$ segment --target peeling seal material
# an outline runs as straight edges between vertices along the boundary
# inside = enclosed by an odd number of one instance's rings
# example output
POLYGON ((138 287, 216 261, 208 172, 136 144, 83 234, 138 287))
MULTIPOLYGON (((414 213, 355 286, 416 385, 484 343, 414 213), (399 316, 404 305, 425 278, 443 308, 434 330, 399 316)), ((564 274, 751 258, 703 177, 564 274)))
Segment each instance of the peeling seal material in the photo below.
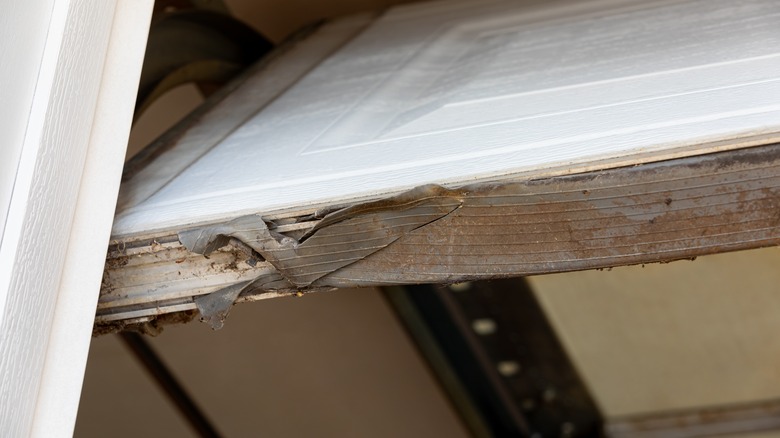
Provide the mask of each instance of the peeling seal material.
POLYGON ((252 281, 246 281, 226 287, 212 293, 194 298, 194 301, 201 315, 201 321, 209 324, 212 329, 217 330, 222 328, 229 312, 239 295, 252 281))
POLYGON ((278 233, 259 215, 243 216, 226 223, 179 233, 179 240, 191 252, 207 255, 211 252, 227 244, 230 238, 236 238, 258 253, 275 267, 281 275, 295 287, 302 288, 309 286, 318 279, 365 258, 386 247, 406 234, 446 216, 459 208, 463 202, 458 192, 449 190, 437 185, 425 185, 386 199, 357 205, 339 210, 327 215, 298 240, 278 233))

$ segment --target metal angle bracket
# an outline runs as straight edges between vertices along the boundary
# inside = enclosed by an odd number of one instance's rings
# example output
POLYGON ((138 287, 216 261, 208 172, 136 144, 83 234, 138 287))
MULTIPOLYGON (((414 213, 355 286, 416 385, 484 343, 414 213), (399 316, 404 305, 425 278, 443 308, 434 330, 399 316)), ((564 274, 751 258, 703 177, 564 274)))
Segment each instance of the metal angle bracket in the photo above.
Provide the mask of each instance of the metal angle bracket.
POLYGON ((563 348, 529 286, 523 279, 505 279, 439 286, 429 285, 386 288, 386 295, 425 357, 429 359, 443 354, 445 361, 434 359, 430 364, 438 376, 453 374, 457 376, 457 386, 466 390, 453 389, 452 379, 440 379, 448 393, 455 398, 454 403, 476 436, 487 436, 477 431, 488 428, 488 436, 567 437, 599 437, 602 432, 602 420, 600 412, 563 348), (411 306, 414 311, 404 310, 404 306, 411 306), (464 392, 469 401, 463 402, 464 392))

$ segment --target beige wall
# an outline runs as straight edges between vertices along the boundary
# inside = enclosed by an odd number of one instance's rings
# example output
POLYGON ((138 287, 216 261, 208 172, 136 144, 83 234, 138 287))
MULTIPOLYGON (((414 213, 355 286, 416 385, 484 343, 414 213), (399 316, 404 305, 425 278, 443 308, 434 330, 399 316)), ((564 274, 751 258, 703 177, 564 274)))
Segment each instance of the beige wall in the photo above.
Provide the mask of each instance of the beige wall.
MULTIPOLYGON (((304 437, 466 437, 466 432, 378 291, 371 289, 332 292, 239 305, 233 309, 224 329, 216 332, 199 323, 169 328, 150 342, 225 436, 304 437)), ((76 430, 76 437, 189 436, 188 428, 114 335, 96 339, 91 350, 76 430)))
POLYGON ((702 257, 697 260, 566 274, 532 277, 531 282, 566 346, 607 416, 615 416, 780 398, 780 259, 780 247, 758 250, 702 257))

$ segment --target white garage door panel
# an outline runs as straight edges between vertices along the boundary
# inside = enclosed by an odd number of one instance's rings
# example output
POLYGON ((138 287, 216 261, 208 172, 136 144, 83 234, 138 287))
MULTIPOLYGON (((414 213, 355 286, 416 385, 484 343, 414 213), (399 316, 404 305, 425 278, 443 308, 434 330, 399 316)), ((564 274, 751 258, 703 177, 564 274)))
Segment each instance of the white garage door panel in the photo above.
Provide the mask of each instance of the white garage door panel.
MULTIPOLYGON (((252 212, 269 213, 387 194, 430 182, 452 184, 560 167, 581 168, 595 161, 662 152, 705 143, 717 143, 722 147, 742 147, 753 137, 772 138, 780 129, 780 3, 773 0, 642 1, 547 2, 540 6, 512 1, 439 2, 398 8, 385 14, 355 39, 315 69, 147 199, 119 212, 113 233, 119 236, 225 219, 252 212)), ((127 190, 144 182, 132 181, 127 190)), ((688 154, 707 150, 692 148, 688 154)))

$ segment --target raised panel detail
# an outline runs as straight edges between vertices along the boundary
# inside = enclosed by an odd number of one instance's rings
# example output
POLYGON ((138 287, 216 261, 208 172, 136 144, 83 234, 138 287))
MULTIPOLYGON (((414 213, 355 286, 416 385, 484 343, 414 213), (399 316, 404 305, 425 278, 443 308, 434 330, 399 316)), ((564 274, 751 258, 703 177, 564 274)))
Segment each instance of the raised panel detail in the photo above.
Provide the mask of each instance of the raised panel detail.
POLYGON ((426 183, 453 185, 532 172, 568 172, 657 159, 749 145, 776 139, 780 122, 780 5, 775 0, 730 1, 726 0, 586 1, 523 2, 505 0, 424 3, 392 9, 256 113, 173 179, 152 191, 150 197, 119 212, 115 233, 128 234, 218 220, 256 212, 267 214, 389 194, 426 183))

